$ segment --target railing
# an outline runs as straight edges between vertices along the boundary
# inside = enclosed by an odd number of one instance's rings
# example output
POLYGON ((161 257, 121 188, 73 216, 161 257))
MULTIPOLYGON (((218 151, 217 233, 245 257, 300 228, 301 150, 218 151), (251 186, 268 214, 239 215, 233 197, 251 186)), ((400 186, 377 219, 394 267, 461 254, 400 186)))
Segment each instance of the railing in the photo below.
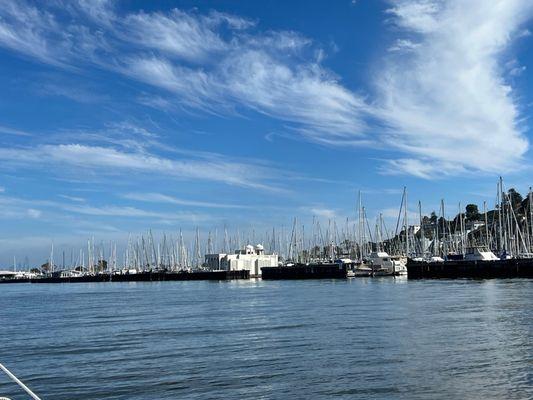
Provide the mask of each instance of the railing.
MULTIPOLYGON (((3 365, 0 362, 0 369, 7 374, 10 379, 11 379, 21 387, 24 391, 30 395, 32 399, 37 400, 42 400, 36 395, 22 382, 13 374, 3 365)), ((0 400, 8 400, 10 399, 4 397, 0 397, 0 400)))

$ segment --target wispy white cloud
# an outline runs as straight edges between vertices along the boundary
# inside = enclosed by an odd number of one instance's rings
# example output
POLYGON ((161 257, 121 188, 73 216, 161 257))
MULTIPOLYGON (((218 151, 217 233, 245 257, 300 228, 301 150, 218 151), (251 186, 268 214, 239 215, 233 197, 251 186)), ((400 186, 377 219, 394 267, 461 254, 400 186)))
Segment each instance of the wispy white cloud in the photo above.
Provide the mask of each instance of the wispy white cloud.
POLYGON ((124 40, 136 42, 151 50, 156 49, 168 54, 192 61, 204 61, 214 52, 224 51, 227 46, 226 42, 216 33, 215 29, 224 20, 213 15, 209 17, 190 14, 174 8, 169 14, 157 13, 141 13, 127 15, 122 21, 123 28, 118 35, 125 35, 124 40))
POLYGON ((329 219, 335 219, 337 215, 335 210, 328 208, 312 206, 309 207, 303 207, 300 209, 306 213, 307 213, 320 218, 329 219))
POLYGON ((67 195, 60 194, 59 197, 72 201, 77 202, 85 202, 85 199, 80 197, 67 195))
POLYGON ((132 78, 159 88, 164 89, 174 95, 179 96, 173 98, 173 102, 191 107, 207 109, 214 107, 218 103, 220 103, 219 90, 216 83, 209 74, 202 70, 194 69, 173 63, 166 59, 161 57, 152 56, 148 57, 142 56, 136 56, 128 59, 120 66, 116 70, 132 78))
POLYGON ((112 0, 78 0, 75 2, 69 2, 65 4, 60 5, 65 8, 70 8, 81 12, 86 15, 92 20, 98 23, 103 25, 108 26, 115 20, 114 11, 114 6, 115 2, 112 0))
POLYGON ((150 219, 156 219, 172 221, 178 220, 189 221, 205 220, 208 216, 187 212, 163 212, 149 211, 133 207, 125 206, 106 206, 98 207, 86 205, 63 205, 64 210, 80 214, 95 216, 116 217, 141 218, 150 219))
POLYGON ((12 197, 1 195, 0 200, 0 217, 14 219, 39 219, 45 215, 48 221, 53 221, 54 224, 68 223, 74 225, 78 228, 82 227, 86 228, 90 226, 99 230, 104 229, 104 225, 100 226, 95 223, 82 218, 89 216, 98 217, 107 217, 124 221, 126 219, 145 219, 151 222, 164 223, 164 222, 173 223, 178 221, 189 222, 196 222, 205 221, 209 218, 208 214, 203 214, 189 210, 166 212, 142 209, 137 207, 116 205, 91 205, 81 198, 64 195, 58 195, 70 201, 68 202, 35 199, 37 198, 12 197))
POLYGON ((398 52, 405 51, 410 51, 415 49, 419 47, 421 45, 420 44, 412 42, 411 40, 405 39, 397 39, 396 41, 388 50, 393 52, 398 51, 398 52))
POLYGON ((362 194, 375 195, 392 195, 397 196, 402 194, 403 190, 400 188, 362 188, 361 191, 362 194))
POLYGON ((131 152, 136 152, 141 153, 156 148, 160 150, 175 150, 172 148, 164 145, 160 140, 160 136, 156 127, 152 124, 148 126, 134 122, 130 119, 117 122, 111 122, 106 124, 102 127, 89 129, 85 128, 71 129, 60 129, 53 132, 48 132, 45 139, 47 144, 62 144, 82 141, 84 145, 105 147, 109 146, 131 152))
POLYGON ((40 83, 36 85, 35 90, 40 96, 55 97, 62 97, 80 103, 87 103, 85 104, 109 101, 105 95, 94 93, 90 90, 79 85, 75 85, 70 83, 67 85, 56 82, 48 82, 44 83, 40 83))
POLYGON ((2 19, 0 21, 0 43, 4 46, 16 51, 36 58, 42 61, 46 61, 54 64, 58 62, 51 57, 46 35, 47 30, 57 27, 56 21, 52 15, 29 5, 16 2, 3 0, 0 5, 2 19))
POLYGON ((391 8, 386 11, 393 16, 397 25, 408 30, 418 33, 426 33, 434 31, 437 27, 438 23, 437 19, 439 13, 445 5, 445 1, 437 0, 393 0, 391 8))
POLYGON ((210 159, 170 159, 143 152, 126 152, 112 147, 92 146, 77 144, 63 144, 59 145, 43 145, 31 148, 0 148, 0 159, 6 165, 15 165, 26 168, 44 164, 50 164, 97 170, 101 173, 114 174, 119 172, 132 171, 147 173, 157 173, 167 177, 172 177, 186 179, 196 179, 220 182, 232 185, 265 190, 276 190, 276 188, 266 183, 273 172, 262 166, 226 161, 222 157, 210 159))
POLYGON ((42 215, 42 211, 36 207, 42 206, 48 202, 31 201, 10 197, 3 195, 4 191, 2 187, 0 187, 0 208, 0 219, 39 219, 42 215))
POLYGON ((377 112, 386 127, 385 143, 414 157, 391 161, 388 170, 396 173, 402 172, 425 178, 461 173, 465 170, 495 172, 509 171, 519 167, 521 159, 529 146, 519 124, 519 107, 512 89, 504 77, 505 52, 525 21, 532 16, 533 3, 526 1, 463 1, 400 0, 394 2, 389 12, 395 24, 417 44, 409 50, 392 57, 377 83, 381 109, 377 112))
POLYGON ((322 57, 314 58, 317 48, 311 49, 312 41, 292 31, 251 32, 254 22, 241 17, 214 11, 206 15, 174 9, 168 12, 118 14, 109 2, 81 2, 76 5, 70 4, 64 8, 71 13, 72 21, 67 25, 60 25, 56 20, 53 7, 36 9, 25 3, 3 0, 8 6, 0 16, 4 15, 7 20, 0 20, 0 27, 17 34, 5 38, 0 44, 45 62, 68 64, 75 67, 94 64, 167 91, 166 100, 185 106, 220 113, 234 112, 234 108, 251 109, 291 123, 297 131, 316 141, 326 140, 325 135, 340 138, 353 135, 361 136, 364 125, 360 109, 365 107, 364 99, 341 86, 338 78, 319 63, 322 57), (90 17, 91 25, 74 11, 80 9, 90 17), (19 46, 18 42, 25 42, 27 47, 19 46), (6 18, 15 13, 17 18, 6 18), (311 56, 305 53, 309 48, 311 56))
POLYGON ((159 193, 146 193, 128 193, 122 196, 122 197, 126 199, 144 202, 163 203, 185 206, 208 208, 237 209, 248 208, 250 206, 243 205, 208 202, 182 199, 159 193))
POLYGON ((28 209, 27 211, 27 215, 31 218, 32 218, 36 219, 41 217, 42 213, 42 211, 35 209, 28 209))
POLYGON ((380 167, 380 171, 385 175, 402 175, 406 174, 425 179, 441 179, 452 175, 467 174, 470 172, 459 163, 453 162, 439 162, 428 159, 405 159, 401 158, 394 160, 385 160, 383 164, 380 167))
POLYGON ((161 110, 165 111, 172 110, 174 107, 173 102, 166 98, 162 96, 145 94, 140 94, 137 99, 138 103, 139 103, 157 110, 161 110))
POLYGON ((505 69, 507 70, 509 75, 513 77, 517 77, 521 75, 527 69, 525 65, 521 65, 518 60, 515 58, 506 63, 505 65, 505 69))
POLYGON ((94 61, 97 52, 109 49, 99 30, 94 31, 85 25, 77 23, 65 23, 65 21, 59 21, 56 15, 57 10, 41 6, 35 6, 25 1, 0 0, 0 45, 44 63, 65 68, 72 68, 74 64, 73 60, 94 61))
POLYGON ((245 105, 265 114, 291 122, 299 124, 300 130, 313 139, 320 140, 323 136, 341 138, 362 135, 366 126, 362 118, 362 110, 366 107, 363 100, 343 87, 333 75, 319 65, 313 63, 292 65, 262 50, 248 50, 231 56, 221 63, 221 76, 225 86, 231 95, 245 105))
POLYGON ((32 136, 32 134, 28 132, 20 130, 21 129, 15 129, 8 127, 4 126, 0 126, 0 133, 3 133, 8 135, 23 136, 32 136))
MULTIPOLYGON (((427 178, 441 172, 441 176, 469 172, 505 172, 517 169, 529 145, 521 126, 520 105, 508 78, 520 74, 524 67, 507 63, 506 54, 515 39, 529 35, 522 25, 533 16, 533 4, 526 0, 493 1, 475 0, 466 3, 458 0, 392 0, 385 16, 398 34, 375 73, 375 92, 357 93, 344 86, 340 78, 323 66, 324 50, 309 39, 290 31, 260 31, 252 20, 214 11, 207 14, 175 9, 168 12, 138 12, 122 13, 107 1, 71 3, 64 7, 72 18, 58 22, 56 5, 35 7, 23 1, 0 0, 0 45, 56 66, 81 68, 94 65, 145 83, 151 89, 144 89, 139 101, 152 107, 198 109, 213 113, 238 115, 242 110, 252 110, 283 121, 295 132, 307 139, 329 146, 370 146, 392 150, 395 155, 381 167, 383 171, 427 178)), ((179 170, 187 169, 178 163, 179 170)))
POLYGON ((0 219, 11 219, 18 220, 37 219, 41 217, 42 213, 40 210, 34 209, 25 209, 18 207, 8 207, 0 209, 0 219))

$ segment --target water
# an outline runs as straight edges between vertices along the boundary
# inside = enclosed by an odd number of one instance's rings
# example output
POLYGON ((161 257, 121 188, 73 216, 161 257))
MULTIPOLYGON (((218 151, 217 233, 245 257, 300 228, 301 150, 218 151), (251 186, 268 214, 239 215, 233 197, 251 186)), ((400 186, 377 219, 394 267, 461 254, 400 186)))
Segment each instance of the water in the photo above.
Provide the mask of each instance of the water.
MULTIPOLYGON (((398 399, 533 399, 532 310, 533 280, 441 281, 409 281, 401 279, 356 279, 346 281, 265 281, 7 285, 0 286, 0 360, 44 399, 64 400, 105 399, 293 399, 297 398, 398 399)), ((21 391, 0 374, 0 394, 16 399, 28 399, 21 391)))

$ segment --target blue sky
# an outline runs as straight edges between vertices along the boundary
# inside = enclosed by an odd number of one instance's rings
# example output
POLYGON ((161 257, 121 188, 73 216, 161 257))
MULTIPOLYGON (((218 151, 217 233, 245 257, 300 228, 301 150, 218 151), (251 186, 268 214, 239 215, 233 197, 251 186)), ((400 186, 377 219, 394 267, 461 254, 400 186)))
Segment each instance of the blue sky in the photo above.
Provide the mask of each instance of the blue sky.
POLYGON ((35 262, 43 261, 53 240, 56 248, 79 248, 93 235, 96 241, 123 241, 148 229, 175 234, 181 228, 188 235, 198 226, 203 234, 216 228, 264 231, 290 225, 295 216, 308 225, 313 217, 341 222, 355 216, 356 191, 361 190, 371 219, 381 212, 392 220, 397 211, 403 185, 408 187, 413 213, 419 199, 426 214, 437 208, 442 197, 446 199, 450 212, 457 210, 458 201, 494 204, 496 177, 504 175, 507 185, 526 192, 531 181, 529 116, 531 112, 531 20, 533 5, 528 1, 446 1, 428 0, 368 1, 159 1, 62 1, 38 2, 0 0, 0 263, 11 263, 13 255, 35 262))

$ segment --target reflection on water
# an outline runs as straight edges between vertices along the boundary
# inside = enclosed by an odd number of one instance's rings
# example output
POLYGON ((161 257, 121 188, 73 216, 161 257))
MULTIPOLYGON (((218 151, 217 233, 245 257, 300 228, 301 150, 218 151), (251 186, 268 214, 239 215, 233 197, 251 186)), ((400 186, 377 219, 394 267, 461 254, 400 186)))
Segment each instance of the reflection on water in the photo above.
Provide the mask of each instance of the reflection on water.
MULTIPOLYGON (((10 368, 44 399, 64 400, 103 399, 309 398, 410 399, 491 398, 519 399, 532 398, 531 300, 533 296, 533 280, 445 281, 411 281, 387 278, 363 279, 341 281, 267 281, 126 283, 41 285, 4 285, 0 287, 0 361, 10 368)), ((23 399, 24 395, 4 376, 0 376, 0 395, 23 399)))

